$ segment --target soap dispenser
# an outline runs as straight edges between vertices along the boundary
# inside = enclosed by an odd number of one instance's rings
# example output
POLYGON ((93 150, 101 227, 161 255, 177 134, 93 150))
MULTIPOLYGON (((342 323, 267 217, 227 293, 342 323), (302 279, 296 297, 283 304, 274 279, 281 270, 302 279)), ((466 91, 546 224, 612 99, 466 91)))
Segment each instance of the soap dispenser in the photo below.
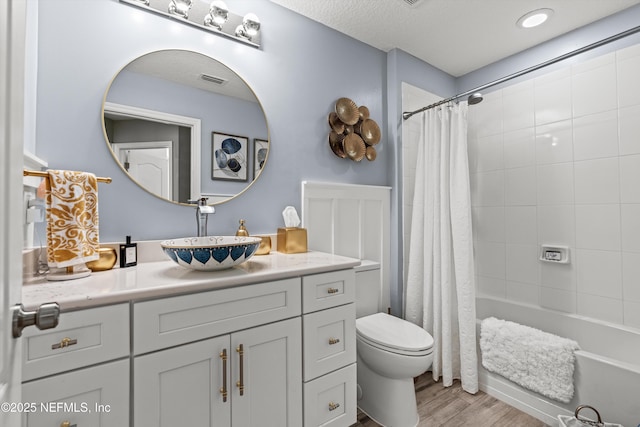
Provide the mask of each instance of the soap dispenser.
POLYGON ((248 237, 249 235, 248 231, 245 226, 245 220, 241 219, 239 222, 240 224, 238 229, 236 233, 236 236, 243 237, 248 237))

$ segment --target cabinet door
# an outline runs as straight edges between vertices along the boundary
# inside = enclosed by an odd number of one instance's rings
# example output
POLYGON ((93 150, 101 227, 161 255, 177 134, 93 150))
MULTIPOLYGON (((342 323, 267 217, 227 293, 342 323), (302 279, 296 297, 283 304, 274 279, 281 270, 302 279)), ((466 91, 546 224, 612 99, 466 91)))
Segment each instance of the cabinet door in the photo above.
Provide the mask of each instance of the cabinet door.
POLYGON ((232 413, 233 425, 239 427, 298 427, 302 425, 301 322, 300 318, 292 319, 250 329, 232 334, 232 345, 235 354, 232 365, 233 375, 233 398, 232 413))
POLYGON ((223 391, 226 382, 229 389, 230 357, 225 361, 221 355, 230 354, 229 343, 229 335, 181 346, 134 358, 134 426, 139 427, 173 426, 224 427, 230 426, 231 404, 229 395, 225 397, 223 391))
POLYGON ((23 384, 23 402, 28 402, 36 404, 35 411, 24 413, 22 425, 26 427, 45 427, 65 425, 90 426, 101 427, 129 425, 129 360, 118 361, 57 375, 23 384))

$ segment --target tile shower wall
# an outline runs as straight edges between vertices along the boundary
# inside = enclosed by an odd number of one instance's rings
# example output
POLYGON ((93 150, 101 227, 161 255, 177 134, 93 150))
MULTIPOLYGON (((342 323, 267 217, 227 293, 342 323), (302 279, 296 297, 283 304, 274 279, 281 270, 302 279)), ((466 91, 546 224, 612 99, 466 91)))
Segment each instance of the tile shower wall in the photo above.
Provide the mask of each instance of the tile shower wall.
POLYGON ((494 296, 640 328, 640 77, 640 45, 636 45, 549 73, 485 95, 485 101, 469 109, 469 147, 474 235, 478 294, 494 296), (562 245, 570 247, 570 264, 552 264, 538 260, 541 244, 562 245))

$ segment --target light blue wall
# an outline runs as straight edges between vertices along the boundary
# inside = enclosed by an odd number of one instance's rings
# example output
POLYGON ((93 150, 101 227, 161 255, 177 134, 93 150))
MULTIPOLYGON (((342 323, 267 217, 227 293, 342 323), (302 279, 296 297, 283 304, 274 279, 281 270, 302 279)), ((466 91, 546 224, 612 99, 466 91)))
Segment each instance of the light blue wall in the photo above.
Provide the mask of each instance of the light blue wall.
POLYGON ((263 26, 261 49, 256 49, 112 0, 58 0, 38 2, 39 35, 36 154, 50 163, 48 167, 91 171, 99 176, 112 176, 113 184, 101 184, 99 192, 100 236, 102 241, 121 241, 128 233, 135 240, 160 239, 195 234, 195 209, 161 201, 134 185, 113 161, 104 140, 100 115, 104 92, 117 71, 136 57, 151 51, 170 48, 191 50, 214 57, 240 74, 254 90, 266 113, 272 146, 267 166, 260 180, 240 197, 219 206, 209 226, 212 233, 235 233, 239 218, 246 218, 249 231, 256 234, 274 232, 282 223, 281 212, 286 205, 294 205, 300 210, 300 184, 302 180, 327 181, 388 186, 393 147, 389 141, 382 141, 376 162, 357 163, 337 158, 329 149, 327 116, 338 98, 345 96, 368 108, 386 135, 384 98, 386 54, 282 8, 266 0, 228 1, 229 8, 239 15, 253 11, 259 16, 263 26))

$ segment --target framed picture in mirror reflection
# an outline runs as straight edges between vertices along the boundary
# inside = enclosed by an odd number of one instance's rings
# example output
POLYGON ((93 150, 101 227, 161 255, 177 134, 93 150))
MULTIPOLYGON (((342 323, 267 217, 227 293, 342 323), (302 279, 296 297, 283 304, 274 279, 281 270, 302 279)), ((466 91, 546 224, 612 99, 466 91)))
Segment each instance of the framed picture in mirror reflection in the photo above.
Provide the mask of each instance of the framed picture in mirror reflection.
POLYGON ((269 148, 269 144, 268 140, 255 138, 254 140, 253 155, 253 166, 254 172, 253 179, 255 180, 259 174, 261 172, 265 162, 269 148))
POLYGON ((248 181, 249 156, 248 158, 248 137, 216 132, 212 132, 212 180, 248 181))

